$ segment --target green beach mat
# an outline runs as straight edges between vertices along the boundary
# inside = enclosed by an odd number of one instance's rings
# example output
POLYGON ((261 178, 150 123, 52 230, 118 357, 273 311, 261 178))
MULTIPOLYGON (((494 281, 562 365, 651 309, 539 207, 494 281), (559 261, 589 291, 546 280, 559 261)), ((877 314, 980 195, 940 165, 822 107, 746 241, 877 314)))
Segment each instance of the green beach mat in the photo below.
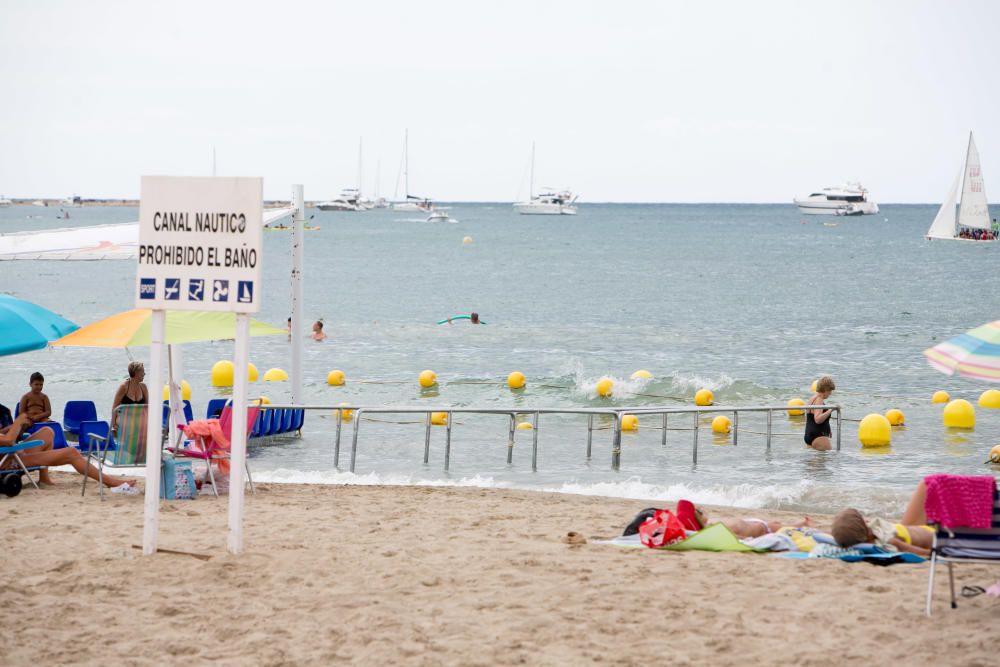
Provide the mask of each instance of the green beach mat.
POLYGON ((689 550, 697 550, 719 552, 744 552, 767 551, 755 549, 744 544, 723 524, 717 523, 711 525, 695 534, 680 542, 675 543, 662 548, 668 550, 680 551, 689 550))

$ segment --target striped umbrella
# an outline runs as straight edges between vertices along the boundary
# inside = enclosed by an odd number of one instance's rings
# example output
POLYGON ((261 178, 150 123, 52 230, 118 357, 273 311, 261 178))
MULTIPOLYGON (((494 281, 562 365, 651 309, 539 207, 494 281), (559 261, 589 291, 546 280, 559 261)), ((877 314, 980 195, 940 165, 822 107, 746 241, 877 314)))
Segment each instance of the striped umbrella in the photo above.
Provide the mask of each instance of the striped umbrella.
POLYGON ((940 371, 949 375, 958 375, 993 382, 1000 382, 1000 319, 980 326, 937 345, 923 352, 931 366, 940 371))

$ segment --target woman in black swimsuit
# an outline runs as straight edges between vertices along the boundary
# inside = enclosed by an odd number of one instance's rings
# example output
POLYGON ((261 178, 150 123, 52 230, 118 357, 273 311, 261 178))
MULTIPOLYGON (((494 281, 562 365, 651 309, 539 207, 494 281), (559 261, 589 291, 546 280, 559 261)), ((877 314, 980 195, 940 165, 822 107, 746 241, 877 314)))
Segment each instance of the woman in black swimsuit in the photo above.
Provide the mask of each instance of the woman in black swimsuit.
MULTIPOLYGON (((831 431, 829 419, 833 409, 818 410, 806 409, 806 424, 804 438, 806 445, 818 450, 830 450, 832 446, 831 439, 831 431)), ((835 389, 835 384, 830 377, 824 376, 817 381, 816 393, 810 400, 808 405, 824 404, 835 389)))
POLYGON ((143 382, 144 376, 144 365, 140 362, 131 362, 128 367, 129 378, 121 384, 115 395, 112 408, 111 429, 115 430, 118 414, 117 408, 121 405, 148 404, 148 389, 143 382))

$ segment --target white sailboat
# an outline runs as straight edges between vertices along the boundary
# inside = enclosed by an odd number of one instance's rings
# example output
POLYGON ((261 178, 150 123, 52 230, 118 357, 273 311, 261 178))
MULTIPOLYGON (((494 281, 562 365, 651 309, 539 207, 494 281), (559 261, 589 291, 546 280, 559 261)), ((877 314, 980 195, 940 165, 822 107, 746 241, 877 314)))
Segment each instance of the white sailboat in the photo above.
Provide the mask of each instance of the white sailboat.
MULTIPOLYGON (((404 147, 402 169, 405 196, 404 200, 395 202, 392 205, 393 210, 430 212, 434 208, 430 199, 409 194, 408 183, 408 128, 404 133, 404 147)), ((398 178, 397 180, 397 194, 398 192, 398 178)))
POLYGON ((961 240, 979 242, 997 240, 996 235, 992 232, 979 155, 971 131, 964 165, 957 176, 948 196, 937 213, 926 235, 927 239, 961 240), (960 190, 961 192, 956 216, 956 200, 960 190))
POLYGON ((533 141, 532 147, 529 183, 529 200, 525 202, 517 202, 513 204, 514 211, 520 214, 543 215, 576 215, 577 209, 574 204, 577 197, 568 189, 559 189, 549 188, 535 196, 534 191, 534 179, 535 145, 533 141))
POLYGON ((343 189, 335 199, 318 203, 317 208, 322 211, 348 211, 353 212, 369 210, 373 207, 367 202, 363 200, 362 194, 363 182, 363 138, 359 142, 358 165, 358 174, 357 187, 343 189))

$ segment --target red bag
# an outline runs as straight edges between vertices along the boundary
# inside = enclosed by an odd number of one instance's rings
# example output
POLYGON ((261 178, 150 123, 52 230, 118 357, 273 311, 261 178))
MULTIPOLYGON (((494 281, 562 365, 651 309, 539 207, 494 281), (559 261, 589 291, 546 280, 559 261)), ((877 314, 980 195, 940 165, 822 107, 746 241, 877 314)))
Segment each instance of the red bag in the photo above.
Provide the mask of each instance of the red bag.
POLYGON ((686 533, 679 519, 668 509, 656 510, 654 516, 639 526, 638 531, 642 544, 651 548, 663 547, 686 539, 686 533))

